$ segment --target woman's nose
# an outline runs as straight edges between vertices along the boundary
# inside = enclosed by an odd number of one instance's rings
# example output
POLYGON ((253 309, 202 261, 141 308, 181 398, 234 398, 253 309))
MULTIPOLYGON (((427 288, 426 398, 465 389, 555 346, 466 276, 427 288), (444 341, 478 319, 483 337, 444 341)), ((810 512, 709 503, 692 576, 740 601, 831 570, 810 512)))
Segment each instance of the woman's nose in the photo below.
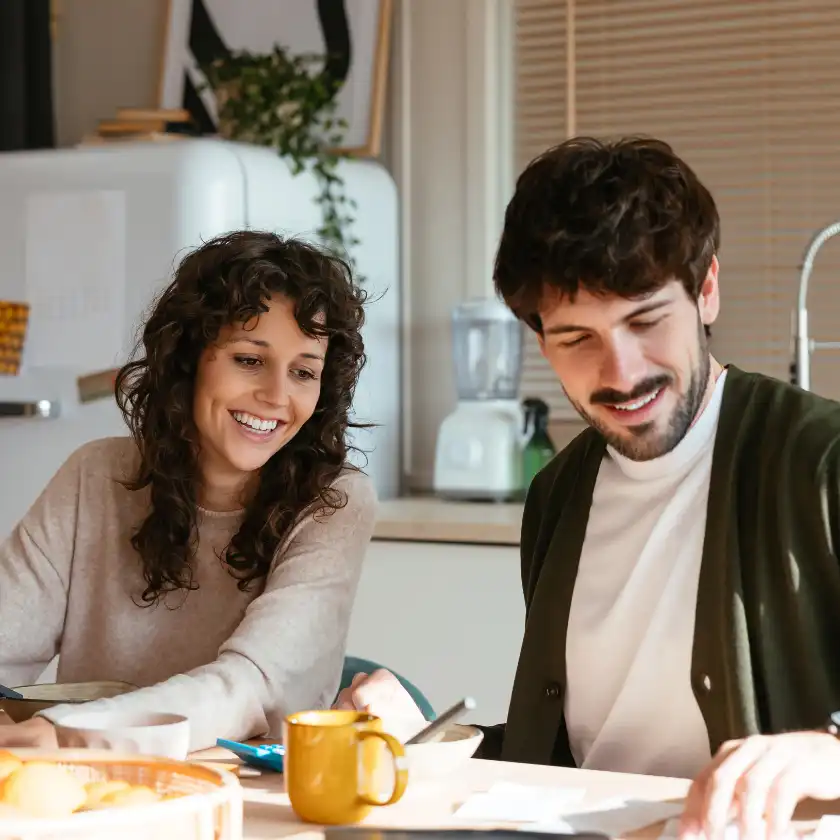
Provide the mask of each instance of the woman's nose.
POLYGON ((289 390, 287 377, 284 373, 283 375, 267 375, 264 381, 262 381, 256 395, 259 400, 273 406, 282 407, 288 404, 289 400, 289 390))

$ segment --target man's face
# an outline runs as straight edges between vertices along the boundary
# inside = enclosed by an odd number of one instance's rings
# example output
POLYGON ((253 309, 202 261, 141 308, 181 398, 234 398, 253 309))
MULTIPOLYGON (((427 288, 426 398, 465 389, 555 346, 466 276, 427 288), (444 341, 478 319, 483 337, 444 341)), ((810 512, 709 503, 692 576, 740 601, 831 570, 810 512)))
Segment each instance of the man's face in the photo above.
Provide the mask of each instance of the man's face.
POLYGON ((673 280, 651 295, 638 299, 596 296, 581 290, 573 302, 564 297, 546 295, 538 311, 544 328, 540 341, 543 353, 557 374, 566 395, 584 420, 603 434, 608 443, 624 456, 640 461, 656 458, 672 450, 682 439, 703 406, 709 383, 710 358, 704 326, 713 323, 719 311, 718 264, 714 258, 697 303, 691 300, 678 280, 673 280))

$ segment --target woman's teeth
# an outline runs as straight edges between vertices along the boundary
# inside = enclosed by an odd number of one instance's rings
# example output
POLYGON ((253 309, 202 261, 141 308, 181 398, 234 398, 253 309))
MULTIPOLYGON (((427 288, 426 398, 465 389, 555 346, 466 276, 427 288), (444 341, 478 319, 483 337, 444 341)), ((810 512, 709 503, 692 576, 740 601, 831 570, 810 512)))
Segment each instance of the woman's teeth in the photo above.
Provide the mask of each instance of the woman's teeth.
POLYGON ((614 404, 612 407, 619 410, 626 411, 633 411, 638 410, 651 402, 659 395, 661 388, 640 399, 630 403, 614 404))
POLYGON ((242 425, 248 427, 253 430, 258 432, 267 433, 274 431, 278 424, 277 420, 267 420, 242 412, 231 412, 235 420, 242 425))

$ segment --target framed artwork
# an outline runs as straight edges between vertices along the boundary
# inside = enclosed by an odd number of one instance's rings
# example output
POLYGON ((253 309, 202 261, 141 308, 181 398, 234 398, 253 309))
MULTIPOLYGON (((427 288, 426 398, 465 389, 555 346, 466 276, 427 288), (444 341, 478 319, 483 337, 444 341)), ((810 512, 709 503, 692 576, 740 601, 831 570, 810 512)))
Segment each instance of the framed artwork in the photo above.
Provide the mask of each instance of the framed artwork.
POLYGON ((327 69, 339 85, 336 115, 347 122, 343 147, 336 151, 361 157, 376 157, 380 154, 389 58, 393 0, 168 0, 165 39, 159 86, 158 104, 160 108, 182 108, 188 110, 203 134, 216 134, 216 108, 212 91, 204 88, 206 81, 199 67, 231 51, 246 50, 256 53, 268 53, 277 43, 293 54, 314 53, 327 56, 327 69))

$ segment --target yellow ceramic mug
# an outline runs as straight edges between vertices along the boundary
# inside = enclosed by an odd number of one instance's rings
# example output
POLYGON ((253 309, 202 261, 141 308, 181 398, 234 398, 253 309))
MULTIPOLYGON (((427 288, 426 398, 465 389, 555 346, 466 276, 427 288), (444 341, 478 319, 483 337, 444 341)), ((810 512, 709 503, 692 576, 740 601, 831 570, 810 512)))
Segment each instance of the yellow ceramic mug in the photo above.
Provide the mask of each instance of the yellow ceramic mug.
POLYGON ((405 754, 401 743, 394 737, 382 731, 382 720, 367 713, 352 711, 324 710, 304 712, 288 716, 284 723, 284 774, 287 792, 294 811, 302 820, 323 824, 345 824, 360 822, 375 806, 395 804, 404 794, 408 779, 405 754), (393 786, 391 791, 383 791, 383 776, 389 776, 384 757, 389 752, 393 763, 393 786))

